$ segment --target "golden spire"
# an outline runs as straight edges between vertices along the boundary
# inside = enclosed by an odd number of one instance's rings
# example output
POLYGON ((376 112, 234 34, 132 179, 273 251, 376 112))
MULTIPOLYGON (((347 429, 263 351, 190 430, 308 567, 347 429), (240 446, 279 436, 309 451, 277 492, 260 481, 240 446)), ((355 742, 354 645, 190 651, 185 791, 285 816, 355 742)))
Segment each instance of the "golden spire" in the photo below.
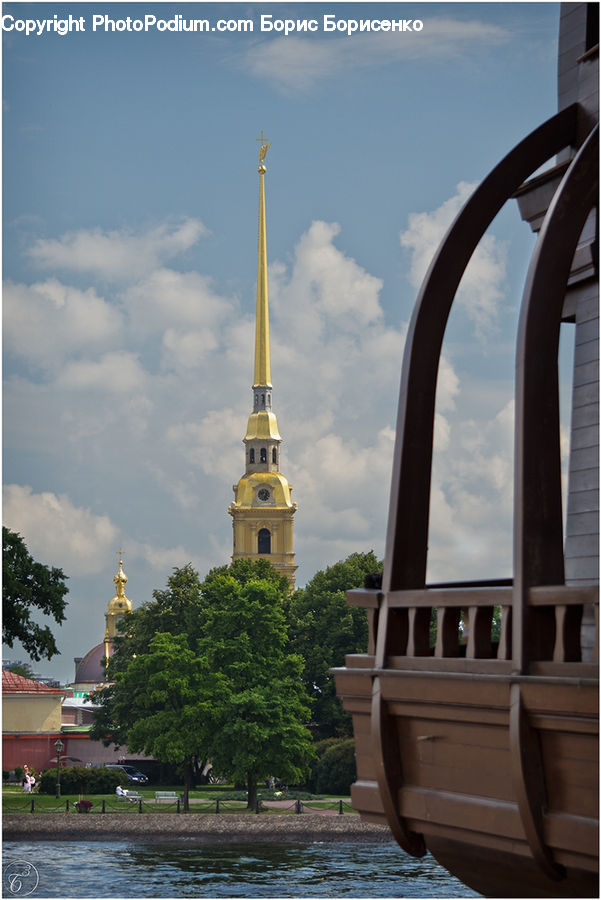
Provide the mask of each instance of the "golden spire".
POLYGON ((265 207, 264 175, 266 171, 264 163, 265 155, 271 144, 264 137, 261 130, 259 156, 260 193, 259 204, 258 259, 257 282, 256 321, 255 348, 254 377, 253 387, 262 386, 271 386, 270 351, 268 289, 267 254, 265 207))
POLYGON ((122 557, 124 552, 120 549, 118 553, 119 559, 119 568, 117 573, 114 577, 113 580, 116 586, 116 595, 113 599, 114 602, 119 600, 127 602, 127 598, 125 595, 125 585, 128 579, 122 568, 123 562, 122 557))
POLYGON ((118 632, 117 629, 117 623, 125 614, 132 611, 132 604, 125 594, 125 586, 128 580, 127 576, 123 570, 123 550, 118 550, 119 565, 118 570, 113 579, 116 589, 116 594, 109 603, 107 611, 105 615, 106 627, 104 640, 105 648, 105 657, 109 658, 112 651, 112 640, 118 632))
POLYGON ((276 416, 272 409, 266 232, 264 175, 266 171, 264 160, 270 145, 261 131, 259 154, 260 196, 259 209, 258 259, 255 349, 253 396, 253 410, 249 417, 245 439, 245 473, 234 487, 235 499, 228 510, 233 519, 233 558, 268 558, 277 570, 287 576, 293 589, 295 569, 293 542, 293 517, 297 507, 290 495, 292 488, 280 471, 280 438, 276 416))
POLYGON ((118 554, 119 558, 119 566, 118 571, 114 577, 113 581, 116 587, 116 594, 109 603, 108 608, 108 616, 119 617, 132 610, 132 606, 131 601, 125 596, 125 586, 128 580, 127 576, 123 570, 123 552, 121 549, 118 554))

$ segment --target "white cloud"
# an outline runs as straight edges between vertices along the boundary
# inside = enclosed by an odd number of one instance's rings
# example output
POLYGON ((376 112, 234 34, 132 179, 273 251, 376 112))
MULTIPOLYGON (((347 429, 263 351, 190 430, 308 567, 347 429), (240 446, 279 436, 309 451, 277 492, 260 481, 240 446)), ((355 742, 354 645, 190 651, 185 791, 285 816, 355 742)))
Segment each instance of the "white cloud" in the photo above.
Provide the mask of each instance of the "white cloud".
POLYGON ((167 441, 181 453, 183 457, 207 475, 212 477, 217 476, 226 482, 233 483, 242 474, 244 459, 244 450, 242 442, 245 433, 246 419, 244 415, 227 408, 222 410, 211 410, 197 422, 189 422, 170 427, 167 431, 167 441))
POLYGON ((333 241, 341 232, 339 224, 314 221, 309 229, 301 238, 296 247, 294 269, 292 276, 297 294, 303 297, 304 311, 308 307, 330 321, 334 326, 344 331, 354 332, 382 318, 382 313, 379 302, 379 293, 382 287, 382 281, 366 272, 362 267, 335 247, 333 241))
POLYGON ((166 548, 147 543, 138 543, 134 541, 127 541, 127 559, 136 560, 144 559, 152 569, 163 571, 185 566, 186 564, 191 563, 196 566, 200 558, 196 555, 191 555, 189 550, 181 545, 171 548, 166 548))
POLYGON ((192 247, 208 231, 199 219, 185 218, 178 222, 164 223, 139 234, 127 229, 115 230, 107 232, 97 229, 68 232, 57 239, 38 239, 30 250, 29 255, 34 262, 43 268, 93 274, 102 281, 132 282, 161 266, 167 260, 192 247))
POLYGON ((214 290, 211 279, 194 272, 181 273, 164 267, 150 273, 143 279, 128 287, 121 296, 121 301, 126 312, 133 340, 161 337, 161 371, 166 372, 183 372, 187 370, 202 368, 216 354, 231 353, 231 345, 224 346, 224 337, 228 323, 234 326, 238 311, 236 302, 219 294, 214 290))
POLYGON ((147 381, 147 376, 139 362, 136 354, 125 352, 112 352, 104 354, 99 360, 86 360, 70 362, 64 368, 57 380, 57 386, 68 390, 85 391, 98 391, 122 394, 126 394, 142 391, 147 381))
MULTIPOLYGON (((507 247, 491 234, 485 234, 470 261, 458 289, 456 303, 463 307, 474 324, 478 335, 482 336, 494 328, 497 318, 499 304, 504 295, 507 247)), ((410 272, 411 283, 417 288, 421 285, 431 261, 450 225, 477 185, 462 182, 457 185, 457 193, 432 212, 411 213, 408 218, 408 228, 400 234, 400 244, 411 252, 410 272)))
POLYGON ((297 244, 290 268, 277 264, 270 269, 270 296, 273 311, 272 344, 272 367, 275 385, 295 392, 295 412, 305 418, 324 406, 335 409, 344 407, 351 416, 372 405, 373 397, 369 392, 378 380, 398 382, 402 334, 385 326, 379 299, 382 281, 365 271, 357 262, 335 246, 334 240, 340 233, 340 226, 317 221, 313 223, 297 244))
POLYGON ((421 32, 355 32, 351 41, 347 36, 301 37, 293 34, 264 41, 252 46, 243 59, 243 64, 254 77, 267 80, 283 91, 308 91, 325 79, 352 69, 373 68, 419 59, 439 61, 460 58, 466 53, 473 55, 476 48, 483 50, 511 39, 508 30, 496 25, 477 21, 459 21, 451 19, 428 17, 421 32))
POLYGON ((356 439, 344 439, 337 433, 329 432, 314 442, 308 440, 302 448, 296 448, 294 464, 290 465, 287 473, 294 487, 293 497, 300 503, 297 519, 303 540, 310 541, 311 536, 319 535, 324 544, 341 542, 355 550, 383 544, 394 439, 394 431, 386 426, 372 436, 358 433, 356 439))
POLYGON ((12 352, 37 367, 45 368, 55 366, 68 355, 89 352, 121 341, 122 316, 91 288, 83 291, 63 284, 55 278, 50 278, 45 281, 27 285, 8 282, 4 286, 3 309, 3 326, 7 347, 12 352))
POLYGON ((158 268, 123 292, 122 301, 130 318, 132 328, 139 335, 160 334, 166 330, 187 333, 192 326, 209 332, 231 314, 233 306, 232 302, 214 292, 210 279, 195 272, 182 273, 166 268, 158 268))
POLYGON ((10 484, 3 488, 3 521, 8 528, 21 534, 31 554, 37 561, 62 568, 67 575, 92 575, 101 572, 105 555, 112 554, 119 538, 119 531, 107 515, 96 515, 88 509, 76 507, 65 494, 58 495, 51 492, 34 493, 29 486, 10 484))
POLYGON ((462 408, 446 426, 444 443, 435 447, 433 470, 429 551, 429 579, 435 581, 475 579, 485 577, 505 577, 511 574, 513 497, 513 399, 490 418, 473 419, 466 415, 465 403, 469 406, 469 397, 462 397, 462 408))
POLYGON ((167 369, 189 369, 199 365, 209 354, 218 348, 218 335, 211 329, 199 330, 182 333, 170 328, 164 333, 163 340, 162 368, 167 369))
POLYGON ((124 544, 128 561, 144 561, 153 569, 163 570, 198 562, 201 558, 182 546, 166 547, 147 542, 139 542, 124 535, 108 516, 94 514, 90 510, 75 506, 67 495, 48 492, 34 493, 30 486, 11 484, 3 487, 3 519, 6 526, 22 536, 31 555, 39 562, 61 568, 70 576, 95 575, 106 571, 106 558, 114 558, 119 544, 124 544))

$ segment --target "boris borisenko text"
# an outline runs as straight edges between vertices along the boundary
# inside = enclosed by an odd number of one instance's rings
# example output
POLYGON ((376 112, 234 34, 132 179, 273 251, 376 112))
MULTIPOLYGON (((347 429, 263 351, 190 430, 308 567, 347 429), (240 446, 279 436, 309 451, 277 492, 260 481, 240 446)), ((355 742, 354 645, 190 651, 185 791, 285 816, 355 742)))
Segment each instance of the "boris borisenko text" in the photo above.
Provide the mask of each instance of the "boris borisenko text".
POLYGON ((188 19, 178 14, 169 19, 161 19, 149 13, 140 18, 113 18, 105 14, 93 14, 88 22, 84 16, 70 16, 61 19, 55 14, 52 18, 38 19, 21 19, 5 13, 2 17, 2 31, 15 32, 37 37, 50 34, 64 35, 86 31, 111 33, 116 32, 220 32, 241 33, 258 31, 287 36, 291 34, 313 33, 318 32, 351 36, 356 33, 373 32, 421 32, 424 27, 423 21, 416 19, 343 19, 331 14, 325 15, 320 19, 278 19, 269 14, 261 14, 257 23, 254 19, 222 19, 212 22, 206 19, 188 19))

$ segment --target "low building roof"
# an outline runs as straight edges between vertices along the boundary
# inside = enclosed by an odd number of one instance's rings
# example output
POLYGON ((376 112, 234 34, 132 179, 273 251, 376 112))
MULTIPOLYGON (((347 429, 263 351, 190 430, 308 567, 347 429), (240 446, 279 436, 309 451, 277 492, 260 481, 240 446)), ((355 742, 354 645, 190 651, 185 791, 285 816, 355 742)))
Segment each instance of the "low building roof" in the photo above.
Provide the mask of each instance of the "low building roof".
POLYGON ((59 688, 51 687, 42 683, 3 669, 2 672, 2 690, 3 694, 52 694, 56 695, 65 693, 59 688))
POLYGON ((88 702, 82 697, 66 697, 63 703, 63 707, 68 708, 72 708, 84 710, 90 710, 92 711, 98 708, 98 705, 88 702))

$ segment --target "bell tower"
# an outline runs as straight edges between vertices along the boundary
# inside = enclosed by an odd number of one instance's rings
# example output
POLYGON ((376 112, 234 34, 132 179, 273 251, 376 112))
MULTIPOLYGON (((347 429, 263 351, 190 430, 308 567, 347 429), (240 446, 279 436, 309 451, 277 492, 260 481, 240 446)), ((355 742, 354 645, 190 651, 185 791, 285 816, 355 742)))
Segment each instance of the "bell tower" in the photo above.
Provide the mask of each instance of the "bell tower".
POLYGON ((116 594, 109 603, 107 611, 105 614, 106 626, 104 638, 105 658, 108 659, 112 654, 112 641, 118 632, 117 625, 120 619, 128 612, 132 612, 132 604, 125 594, 125 586, 127 582, 127 576, 123 570, 122 550, 119 550, 119 564, 118 571, 113 579, 116 587, 116 594))
POLYGON ((271 144, 265 140, 261 131, 258 171, 260 178, 255 348, 252 412, 249 417, 245 438, 245 474, 233 488, 235 498, 228 511, 233 518, 233 558, 267 558, 281 574, 286 575, 294 589, 296 568, 293 547, 293 517, 298 505, 290 500, 292 487, 279 471, 281 441, 276 416, 272 409, 266 228, 264 178, 266 170, 264 159, 271 144))

